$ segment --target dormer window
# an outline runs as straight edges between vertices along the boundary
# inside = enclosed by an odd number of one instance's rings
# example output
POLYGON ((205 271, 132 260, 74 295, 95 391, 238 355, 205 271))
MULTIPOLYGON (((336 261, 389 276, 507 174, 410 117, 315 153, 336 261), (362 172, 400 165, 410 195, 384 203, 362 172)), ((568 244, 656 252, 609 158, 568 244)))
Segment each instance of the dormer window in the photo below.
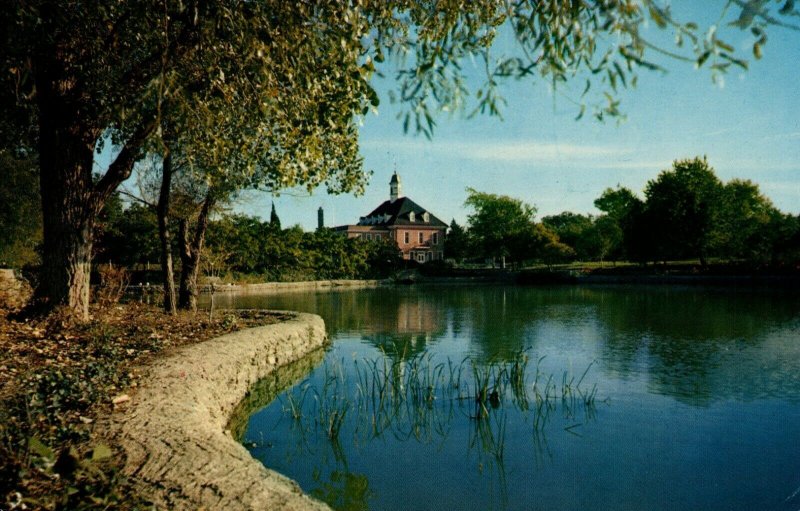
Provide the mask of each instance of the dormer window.
POLYGON ((415 214, 412 210, 410 213, 409 211, 409 221, 411 222, 415 222, 415 214))
POLYGON ((423 222, 428 223, 430 220, 430 216, 428 212, 426 210, 423 214, 423 222))

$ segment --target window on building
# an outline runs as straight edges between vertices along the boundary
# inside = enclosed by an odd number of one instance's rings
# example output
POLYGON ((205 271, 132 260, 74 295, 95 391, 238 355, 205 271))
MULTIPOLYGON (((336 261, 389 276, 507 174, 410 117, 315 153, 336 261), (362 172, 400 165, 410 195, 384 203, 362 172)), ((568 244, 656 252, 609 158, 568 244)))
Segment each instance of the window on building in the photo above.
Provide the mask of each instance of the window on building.
POLYGON ((412 210, 410 213, 409 211, 409 221, 411 222, 415 222, 415 214, 412 210))
POLYGON ((433 245, 437 245, 438 243, 438 232, 434 232, 432 235, 432 243, 433 245))
POLYGON ((425 262, 425 255, 423 252, 419 252, 418 254, 417 252, 417 261, 420 262, 425 262))
POLYGON ((366 235, 366 239, 371 241, 372 239, 372 235, 371 233, 367 233, 366 235))
POLYGON ((419 243, 423 243, 424 239, 424 234, 423 232, 419 232, 418 235, 418 241, 419 243))
POLYGON ((426 255, 426 259, 429 261, 431 261, 433 257, 433 256, 432 252, 427 252, 426 255))
POLYGON ((380 240, 381 238, 381 234, 377 233, 375 235, 375 240, 380 240))
POLYGON ((406 231, 404 233, 404 243, 407 244, 409 243, 410 239, 409 233, 410 232, 406 231))

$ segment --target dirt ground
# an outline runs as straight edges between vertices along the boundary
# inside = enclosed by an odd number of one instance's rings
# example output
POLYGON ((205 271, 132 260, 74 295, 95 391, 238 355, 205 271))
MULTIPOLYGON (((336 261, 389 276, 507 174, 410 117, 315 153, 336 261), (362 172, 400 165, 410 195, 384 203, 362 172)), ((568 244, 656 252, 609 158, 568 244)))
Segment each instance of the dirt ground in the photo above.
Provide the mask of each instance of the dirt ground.
POLYGON ((217 311, 211 319, 206 311, 169 316, 153 306, 137 303, 127 303, 103 308, 92 307, 90 322, 73 323, 57 315, 33 320, 15 319, 9 310, 0 310, 0 490, 0 509, 149 509, 151 505, 131 492, 131 487, 119 471, 124 462, 117 450, 93 433, 97 418, 125 400, 129 392, 147 378, 147 363, 183 345, 199 342, 245 328, 282 321, 282 315, 263 311, 217 311))

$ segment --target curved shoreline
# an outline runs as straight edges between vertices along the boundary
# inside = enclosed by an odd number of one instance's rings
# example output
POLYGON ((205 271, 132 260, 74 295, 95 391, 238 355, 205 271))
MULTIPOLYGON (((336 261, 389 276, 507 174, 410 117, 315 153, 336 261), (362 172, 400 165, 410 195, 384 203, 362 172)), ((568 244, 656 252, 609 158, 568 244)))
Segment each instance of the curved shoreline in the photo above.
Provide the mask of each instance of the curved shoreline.
POLYGON ((256 382, 278 369, 322 347, 326 339, 324 323, 320 316, 292 312, 292 318, 284 322, 240 331, 180 349, 170 356, 151 365, 146 383, 131 393, 131 399, 120 406, 101 427, 126 453, 125 474, 130 476, 138 490, 160 508, 177 509, 226 509, 329 510, 328 506, 305 495, 296 483, 255 460, 245 448, 235 440, 228 429, 231 416, 256 382))
MULTIPOLYGON (((320 291, 324 290, 329 291, 349 289, 367 289, 385 286, 389 284, 389 280, 354 280, 338 279, 336 280, 301 281, 297 282, 269 282, 249 284, 238 284, 220 285, 215 288, 215 293, 256 294, 320 291)), ((210 290, 207 286, 202 289, 204 294, 208 294, 210 290)))

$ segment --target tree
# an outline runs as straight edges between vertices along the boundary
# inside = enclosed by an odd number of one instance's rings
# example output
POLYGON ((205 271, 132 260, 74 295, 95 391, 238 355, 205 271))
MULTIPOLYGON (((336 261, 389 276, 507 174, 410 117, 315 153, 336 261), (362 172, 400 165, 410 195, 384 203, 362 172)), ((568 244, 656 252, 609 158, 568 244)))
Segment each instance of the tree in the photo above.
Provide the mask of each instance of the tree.
POLYGON ((600 241, 594 236, 597 232, 593 232, 594 220, 591 215, 583 215, 566 211, 556 215, 547 216, 542 218, 542 224, 557 235, 560 242, 567 245, 572 248, 577 259, 585 261, 596 259, 596 244, 600 241))
POLYGON ((774 264, 783 264, 788 263, 793 264, 796 268, 800 262, 800 215, 794 215, 785 214, 776 210, 771 213, 770 223, 765 231, 761 231, 766 235, 769 235, 772 240, 771 262, 774 264))
POLYGON ((585 250, 593 255, 593 259, 598 260, 602 262, 609 258, 615 260, 619 256, 624 234, 618 223, 613 218, 608 215, 602 215, 594 219, 592 226, 589 231, 585 233, 585 237, 583 244, 588 247, 585 250))
POLYGON ((603 251, 615 258, 627 258, 637 260, 646 260, 649 253, 649 232, 641 229, 644 202, 640 199, 629 189, 618 185, 616 189, 608 188, 594 202, 595 207, 606 214, 597 219, 603 223, 599 227, 604 234, 603 251))
POLYGON ((761 194, 758 185, 748 180, 733 179, 724 185, 719 196, 713 231, 713 249, 719 255, 730 259, 769 260, 773 251, 769 229, 774 217, 777 212, 770 200, 761 194))
POLYGON ((0 150, 0 173, 3 177, 3 185, 0 189, 0 267, 10 267, 17 268, 38 262, 39 256, 36 249, 42 238, 42 227, 40 197, 38 193, 36 159, 22 155, 15 156, 6 151, 0 150))
POLYGON ((713 243, 712 235, 716 220, 718 204, 722 191, 722 185, 705 157, 674 161, 672 169, 663 171, 655 179, 648 182, 645 191, 647 212, 651 230, 657 234, 657 251, 662 260, 690 257, 698 257, 704 267, 713 243))
POLYGON ((159 258, 158 231, 156 216, 152 208, 139 202, 134 202, 118 214, 108 219, 103 232, 97 236, 97 241, 95 245, 96 260, 105 263, 114 263, 129 266, 148 264, 156 262, 159 258))
POLYGON ((458 262, 463 261, 469 254, 469 246, 470 242, 468 234, 461 225, 460 225, 453 219, 446 235, 445 246, 445 257, 452 259, 458 262))
POLYGON ((536 209, 520 200, 507 196, 480 192, 468 187, 468 197, 464 204, 475 212, 468 216, 469 232, 475 241, 477 249, 483 257, 500 258, 510 257, 512 260, 519 261, 528 253, 528 241, 536 209))
POLYGON ((279 230, 281 229, 281 223, 279 218, 276 212, 274 202, 273 202, 271 207, 270 220, 269 222, 271 227, 274 229, 279 230))
POLYGON ((559 240, 558 236, 541 223, 533 225, 533 235, 532 239, 535 240, 535 249, 530 253, 550 267, 554 264, 566 262, 575 258, 575 252, 573 248, 559 240))
POLYGON ((596 208, 605 213, 618 222, 623 222, 623 219, 629 215, 634 207, 642 201, 631 191, 627 188, 619 186, 615 189, 607 188, 594 203, 596 208))
POLYGON ((48 308, 63 304, 80 317, 88 317, 88 278, 94 225, 105 200, 130 174, 136 159, 163 134, 162 114, 169 114, 169 126, 185 128, 192 134, 205 133, 195 146, 205 165, 214 161, 205 157, 216 152, 228 164, 237 149, 245 166, 255 171, 252 153, 271 156, 259 180, 276 180, 285 186, 330 181, 337 190, 358 189, 361 178, 351 117, 370 102, 370 90, 358 59, 352 28, 337 17, 345 13, 334 4, 319 10, 291 3, 168 2, 142 1, 110 4, 15 2, 3 7, 4 42, 0 59, 8 71, 0 100, 4 144, 26 145, 39 148, 44 224, 44 255, 38 297, 48 308), (117 156, 97 183, 91 178, 95 149, 109 140, 117 147, 117 156), (305 163, 325 151, 326 171, 308 170, 305 163), (339 144, 320 143, 320 138, 337 135, 339 144), (341 80, 330 79, 336 73, 344 73, 341 80), (325 30, 339 25, 343 30, 325 30))
MULTIPOLYGON (((365 177, 358 154, 355 119, 379 103, 368 81, 387 55, 399 66, 397 99, 408 106, 403 125, 430 136, 436 110, 462 107, 468 94, 459 61, 473 56, 485 62, 486 78, 473 112, 499 113, 498 83, 502 78, 540 75, 555 85, 576 77, 603 85, 591 90, 609 101, 596 107, 597 118, 618 115, 617 89, 633 82, 636 68, 658 69, 645 52, 655 46, 638 30, 649 17, 658 27, 674 30, 679 43, 690 41, 681 58, 722 73, 730 64, 746 66, 721 39, 716 26, 705 35, 695 24, 681 23, 653 0, 592 0, 581 2, 406 2, 402 1, 316 2, 193 0, 134 0, 126 2, 53 2, 46 0, 12 0, 2 5, 0 57, 4 69, 0 91, 0 144, 5 148, 34 147, 38 150, 43 214, 43 265, 36 296, 48 307, 64 305, 79 317, 87 318, 93 227, 105 201, 131 173, 135 161, 161 140, 166 127, 196 138, 192 145, 203 167, 224 173, 228 170, 254 185, 266 183, 276 189, 299 184, 313 187, 325 182, 336 192, 359 190, 365 177), (490 45, 502 25, 516 35, 519 54, 493 60, 490 45), (98 181, 92 179, 95 151, 110 140, 117 147, 116 156, 98 181), (322 159, 322 165, 306 165, 322 159)), ((766 39, 763 28, 770 23, 788 26, 797 12, 788 0, 775 19, 763 1, 742 2, 737 26, 758 34, 753 49, 757 58, 766 39)))

